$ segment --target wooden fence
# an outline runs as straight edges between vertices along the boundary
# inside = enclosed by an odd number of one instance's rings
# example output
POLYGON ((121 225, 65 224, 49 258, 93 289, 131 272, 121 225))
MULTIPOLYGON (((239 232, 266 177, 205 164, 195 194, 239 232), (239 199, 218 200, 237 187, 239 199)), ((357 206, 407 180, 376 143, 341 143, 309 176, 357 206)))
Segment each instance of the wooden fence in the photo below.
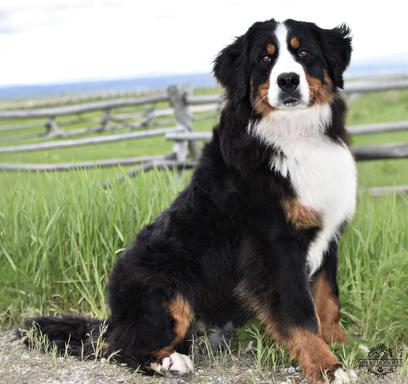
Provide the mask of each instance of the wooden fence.
MULTIPOLYGON (((211 132, 193 132, 192 125, 194 119, 217 115, 222 105, 222 98, 218 95, 194 96, 190 90, 173 86, 165 92, 150 96, 134 98, 122 98, 60 107, 22 110, 0 111, 0 132, 12 131, 23 132, 9 136, 0 136, 1 139, 11 142, 28 139, 41 139, 41 141, 27 144, 0 146, 0 154, 33 151, 40 151, 122 141, 158 136, 164 137, 174 143, 172 153, 139 157, 69 163, 43 164, 23 163, 0 163, 0 170, 9 171, 63 171, 84 168, 109 167, 119 165, 127 165, 142 164, 134 173, 154 167, 166 167, 189 168, 195 165, 200 153, 198 142, 211 139, 211 132), (75 128, 79 124, 87 124, 91 126, 75 128), (83 138, 77 138, 82 135, 88 136, 83 138)), ((408 158, 408 143, 376 145, 364 147, 353 147, 352 150, 357 160, 369 160, 403 158, 408 158)), ((398 89, 408 89, 408 80, 403 81, 360 83, 347 84, 344 92, 347 97, 351 95, 398 89)), ((372 124, 348 127, 350 134, 366 134, 408 130, 408 121, 372 124)))

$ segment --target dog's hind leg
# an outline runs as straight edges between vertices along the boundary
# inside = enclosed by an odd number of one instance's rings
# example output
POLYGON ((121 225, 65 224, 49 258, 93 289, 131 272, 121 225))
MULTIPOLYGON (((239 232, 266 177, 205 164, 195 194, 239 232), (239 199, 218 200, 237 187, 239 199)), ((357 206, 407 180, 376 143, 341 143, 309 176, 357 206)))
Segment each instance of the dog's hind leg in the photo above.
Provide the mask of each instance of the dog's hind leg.
POLYGON ((174 322, 174 330, 175 336, 171 343, 153 354, 155 361, 150 364, 150 368, 157 373, 169 376, 180 376, 192 373, 193 371, 193 364, 190 358, 186 355, 176 352, 177 348, 185 339, 190 329, 193 318, 193 312, 191 306, 183 296, 178 294, 168 303, 168 310, 174 322))
MULTIPOLYGON (((112 330, 108 341, 110 353, 116 353, 119 360, 134 368, 140 368, 147 373, 152 374, 156 373, 168 376, 179 376, 193 373, 193 364, 188 356, 180 353, 183 345, 188 336, 193 318, 193 312, 192 307, 187 300, 180 294, 173 295, 170 299, 166 299, 158 292, 150 292, 145 300, 134 305, 129 304, 119 313, 113 310, 113 315, 111 320, 112 330)), ((116 301, 112 308, 116 308, 116 301)))

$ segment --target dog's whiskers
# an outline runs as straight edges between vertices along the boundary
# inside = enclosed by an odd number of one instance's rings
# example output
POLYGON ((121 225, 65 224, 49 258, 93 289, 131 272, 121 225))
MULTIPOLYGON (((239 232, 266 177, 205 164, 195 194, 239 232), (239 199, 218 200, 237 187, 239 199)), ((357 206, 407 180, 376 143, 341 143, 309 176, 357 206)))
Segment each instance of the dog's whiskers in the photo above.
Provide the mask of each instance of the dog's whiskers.
POLYGON ((251 116, 254 112, 258 112, 257 109, 260 106, 266 102, 266 103, 269 107, 269 103, 267 101, 267 96, 268 96, 267 92, 263 92, 266 94, 262 95, 260 92, 261 97, 256 99, 256 101, 252 109, 251 114, 251 116))

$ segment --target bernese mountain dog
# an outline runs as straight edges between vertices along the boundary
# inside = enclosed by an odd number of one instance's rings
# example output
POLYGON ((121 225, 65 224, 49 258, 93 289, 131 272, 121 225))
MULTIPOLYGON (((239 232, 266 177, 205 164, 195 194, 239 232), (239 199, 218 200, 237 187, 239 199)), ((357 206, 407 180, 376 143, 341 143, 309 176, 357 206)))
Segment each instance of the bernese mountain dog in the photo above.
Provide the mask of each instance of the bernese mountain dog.
MULTIPOLYGON (((107 355, 116 352, 118 359, 130 366, 165 375, 184 375, 193 372, 193 365, 188 355, 190 339, 198 323, 221 330, 240 326, 253 316, 260 321, 272 338, 284 346, 292 359, 298 360, 309 383, 322 383, 325 376, 337 383, 356 382, 356 372, 345 368, 329 348, 329 343, 346 341, 339 319, 340 310, 337 280, 338 243, 346 223, 352 218, 356 202, 356 165, 348 146, 344 121, 346 108, 340 90, 343 86, 343 73, 350 62, 351 50, 350 29, 344 25, 331 29, 323 29, 312 23, 289 20, 278 22, 273 19, 253 24, 248 31, 220 52, 214 62, 214 75, 226 90, 226 102, 210 142, 206 145, 189 184, 157 219, 141 231, 134 242, 118 259, 110 276, 108 292, 111 315, 107 321, 104 350, 107 355)), ((77 317, 64 316, 57 318, 42 317, 29 320, 28 325, 35 323, 62 352, 68 342, 72 354, 90 350, 91 339, 98 334, 101 321, 77 317)))

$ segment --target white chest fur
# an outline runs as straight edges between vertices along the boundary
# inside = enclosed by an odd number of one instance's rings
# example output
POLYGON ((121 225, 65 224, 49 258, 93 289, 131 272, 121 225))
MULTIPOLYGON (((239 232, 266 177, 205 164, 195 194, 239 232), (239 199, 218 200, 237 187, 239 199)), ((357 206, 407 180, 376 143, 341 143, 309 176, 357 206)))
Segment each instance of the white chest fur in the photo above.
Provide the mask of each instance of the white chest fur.
POLYGON ((322 219, 322 227, 313 241, 310 245, 307 257, 308 269, 310 277, 318 269, 322 262, 324 254, 331 240, 335 238, 342 223, 350 219, 354 213, 356 193, 356 169, 354 160, 348 148, 343 143, 336 143, 323 134, 325 125, 330 121, 330 109, 328 105, 292 111, 277 111, 264 118, 253 128, 252 132, 262 140, 270 145, 273 145, 282 152, 283 156, 271 159, 271 168, 285 177, 289 177, 299 200, 306 207, 312 208, 320 214, 322 219))

